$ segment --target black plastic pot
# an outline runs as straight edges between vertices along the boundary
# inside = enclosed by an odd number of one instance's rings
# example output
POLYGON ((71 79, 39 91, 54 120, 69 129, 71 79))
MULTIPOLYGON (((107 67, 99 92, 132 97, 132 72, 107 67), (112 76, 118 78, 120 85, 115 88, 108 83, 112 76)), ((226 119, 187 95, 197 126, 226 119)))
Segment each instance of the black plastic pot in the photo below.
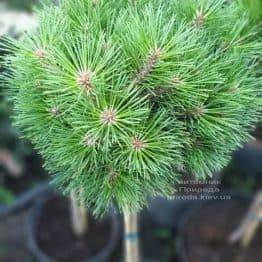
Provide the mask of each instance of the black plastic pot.
MULTIPOLYGON (((29 251, 24 247, 22 247, 19 245, 15 247, 15 253, 14 250, 14 246, 10 243, 6 244, 2 244, 1 242, 1 250, 0 257, 2 262, 7 261, 21 261, 32 262, 32 257, 29 251)), ((13 243, 14 245, 17 243, 13 243)))
MULTIPOLYGON (((55 193, 51 193, 48 197, 44 197, 37 202, 34 208, 33 207, 29 216, 27 228, 28 238, 28 247, 32 254, 38 262, 60 262, 44 253, 39 246, 36 239, 36 235, 38 223, 43 211, 44 206, 47 201, 55 197, 55 193)), ((83 260, 82 262, 104 262, 109 261, 110 256, 111 256, 119 242, 120 222, 117 214, 112 211, 109 215, 110 217, 111 228, 109 242, 99 253, 92 257, 83 260)))
MULTIPOLYGON (((177 243, 177 256, 179 261, 182 262, 188 262, 193 261, 189 259, 189 257, 184 232, 186 232, 187 227, 195 216, 201 209, 205 207, 205 205, 212 205, 212 203, 219 201, 223 201, 221 200, 207 200, 205 201, 196 201, 191 207, 182 217, 179 224, 177 234, 177 238, 178 242, 177 243)), ((219 195, 230 195, 232 200, 237 200, 242 201, 251 202, 252 197, 251 195, 247 193, 243 193, 238 191, 229 190, 227 191, 223 191, 218 194, 219 195)), ((213 227, 216 227, 215 223, 213 227)), ((239 218, 240 222, 241 218, 239 218)), ((229 201, 231 200, 226 200, 229 201)))
POLYGON ((192 200, 170 200, 160 197, 155 197, 157 198, 152 198, 149 203, 150 203, 148 211, 150 214, 152 218, 158 225, 163 227, 167 227, 173 230, 176 230, 178 225, 179 225, 179 222, 188 209, 190 209, 193 204, 194 206, 194 201, 192 200))
POLYGON ((34 202, 34 200, 48 193, 50 186, 49 187, 49 182, 44 182, 35 186, 21 194, 16 197, 13 203, 9 206, 4 204, 0 205, 0 218, 7 216, 14 213, 18 212, 27 207, 34 202))

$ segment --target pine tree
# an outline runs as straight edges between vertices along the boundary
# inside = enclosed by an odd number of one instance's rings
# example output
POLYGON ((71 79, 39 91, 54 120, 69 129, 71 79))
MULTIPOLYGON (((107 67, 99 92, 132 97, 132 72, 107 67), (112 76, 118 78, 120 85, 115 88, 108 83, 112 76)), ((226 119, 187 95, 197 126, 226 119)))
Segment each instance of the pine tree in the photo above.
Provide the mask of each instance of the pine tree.
POLYGON ((14 104, 16 113, 15 122, 24 131, 24 135, 31 140, 45 159, 45 166, 54 176, 54 183, 67 194, 74 192, 78 199, 97 214, 101 214, 110 208, 112 202, 116 203, 120 210, 136 211, 146 205, 148 194, 172 197, 174 185, 182 169, 195 175, 199 180, 210 176, 228 163, 232 151, 251 139, 249 132, 261 117, 261 81, 257 77, 258 64, 261 53, 261 41, 254 39, 257 29, 248 23, 248 16, 235 1, 214 0, 189 1, 175 0, 143 0, 139 1, 117 0, 83 0, 71 1, 61 0, 58 8, 47 3, 39 12, 39 27, 37 31, 27 34, 19 41, 8 39, 2 48, 13 53, 4 60, 9 72, 2 77, 14 104))

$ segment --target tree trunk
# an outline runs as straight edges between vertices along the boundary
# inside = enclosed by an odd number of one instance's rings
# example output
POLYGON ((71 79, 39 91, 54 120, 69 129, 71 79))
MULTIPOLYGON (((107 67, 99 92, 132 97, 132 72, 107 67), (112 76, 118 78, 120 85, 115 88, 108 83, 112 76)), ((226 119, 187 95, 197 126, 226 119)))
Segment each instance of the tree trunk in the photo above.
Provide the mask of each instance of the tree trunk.
POLYGON ((139 262, 140 260, 139 247, 138 226, 138 216, 136 213, 132 214, 128 213, 129 212, 124 212, 124 219, 125 233, 124 237, 125 241, 125 262, 139 262))
POLYGON ((71 210, 70 208, 72 228, 74 233, 77 237, 81 237, 87 233, 88 227, 88 223, 87 212, 86 208, 80 207, 78 201, 77 201, 74 193, 73 192, 71 193, 70 202, 71 206, 70 204, 71 210))

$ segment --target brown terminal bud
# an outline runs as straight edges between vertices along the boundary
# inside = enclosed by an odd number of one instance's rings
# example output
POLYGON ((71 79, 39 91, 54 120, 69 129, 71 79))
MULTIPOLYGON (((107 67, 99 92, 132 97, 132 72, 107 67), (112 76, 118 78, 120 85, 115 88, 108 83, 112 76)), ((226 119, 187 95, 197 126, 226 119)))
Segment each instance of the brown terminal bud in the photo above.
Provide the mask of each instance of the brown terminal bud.
POLYGON ((141 139, 135 137, 135 138, 132 139, 132 144, 133 148, 137 151, 139 151, 143 149, 144 149, 145 145, 144 141, 141 139))
POLYGON ((41 48, 37 49, 34 53, 38 58, 42 59, 46 57, 47 55, 47 53, 44 49, 41 48))
POLYGON ((89 136, 87 136, 84 141, 84 144, 89 147, 94 146, 96 143, 95 139, 89 136))
POLYGON ((202 10, 197 10, 194 22, 196 26, 196 27, 200 27, 204 24, 205 18, 205 16, 202 10))
POLYGON ((117 119, 116 112, 114 110, 110 109, 107 109, 103 111, 101 115, 102 122, 105 124, 111 125, 115 124, 117 119))
POLYGON ((87 94, 89 95, 92 92, 93 88, 91 82, 91 72, 89 71, 84 71, 80 73, 79 74, 77 77, 77 81, 79 85, 85 89, 87 94))

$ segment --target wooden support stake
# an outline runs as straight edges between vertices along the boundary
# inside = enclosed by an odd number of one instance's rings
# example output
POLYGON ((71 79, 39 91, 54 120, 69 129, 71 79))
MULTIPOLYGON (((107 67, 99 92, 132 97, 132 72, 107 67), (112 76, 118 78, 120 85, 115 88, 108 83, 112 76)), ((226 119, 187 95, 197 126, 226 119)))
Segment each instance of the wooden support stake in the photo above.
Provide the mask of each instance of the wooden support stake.
POLYGON ((88 223, 87 212, 86 208, 80 207, 75 195, 73 191, 71 194, 70 200, 71 206, 71 218, 72 228, 74 232, 74 233, 77 237, 81 237, 87 233, 88 227, 88 223))
POLYGON ((125 245, 125 261, 128 262, 139 262, 140 260, 139 244, 138 229, 138 215, 135 213, 131 214, 127 212, 124 212, 124 221, 125 231, 124 235, 125 245))
POLYGON ((249 245, 253 238, 255 234, 257 229, 262 221, 262 191, 259 191, 255 196, 250 208, 249 209, 247 213, 243 219, 239 227, 230 235, 229 240, 230 243, 234 243, 240 241, 242 247, 246 247, 249 245))

